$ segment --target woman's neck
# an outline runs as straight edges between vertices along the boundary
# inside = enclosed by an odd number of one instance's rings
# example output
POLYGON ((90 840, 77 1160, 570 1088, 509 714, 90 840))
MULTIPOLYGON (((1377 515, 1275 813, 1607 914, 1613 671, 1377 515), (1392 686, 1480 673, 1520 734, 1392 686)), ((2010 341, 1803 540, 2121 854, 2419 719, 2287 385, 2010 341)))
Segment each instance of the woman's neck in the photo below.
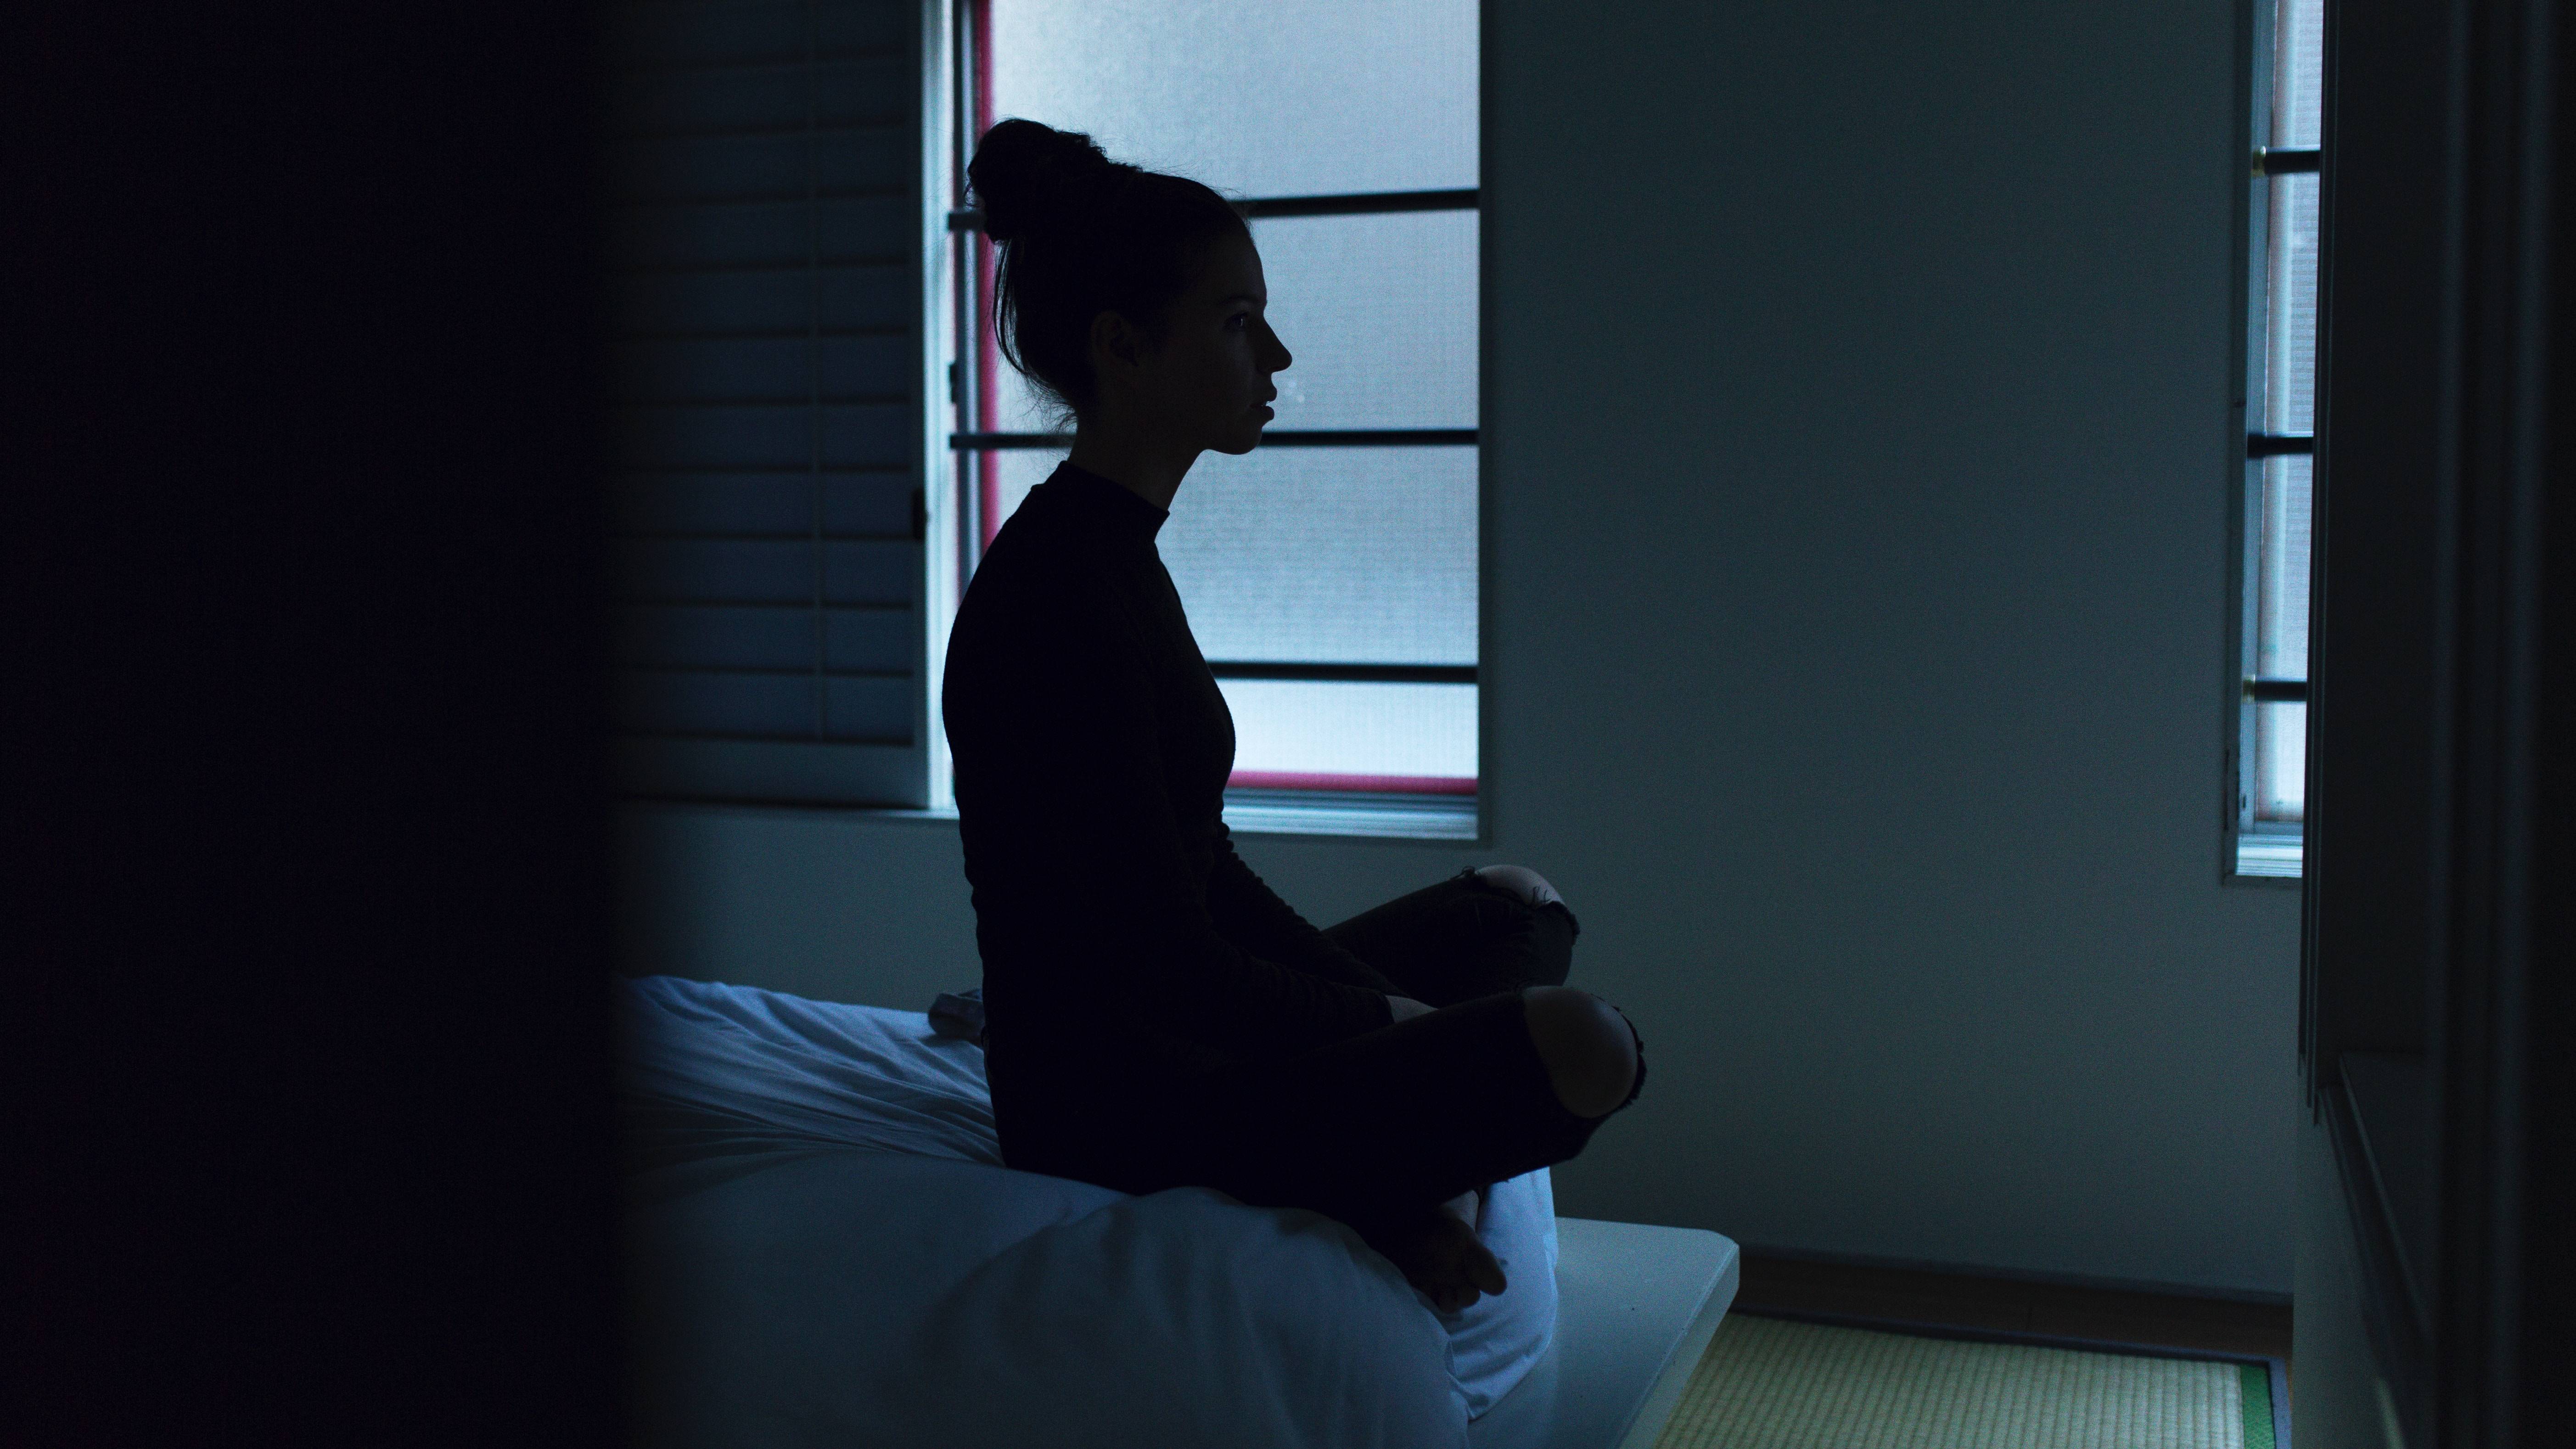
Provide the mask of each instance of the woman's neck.
POLYGON ((1106 417, 1080 422, 1068 461, 1077 467, 1117 483, 1157 507, 1168 512, 1180 485, 1202 448, 1175 444, 1168 436, 1158 437, 1143 429, 1120 425, 1120 419, 1106 417))

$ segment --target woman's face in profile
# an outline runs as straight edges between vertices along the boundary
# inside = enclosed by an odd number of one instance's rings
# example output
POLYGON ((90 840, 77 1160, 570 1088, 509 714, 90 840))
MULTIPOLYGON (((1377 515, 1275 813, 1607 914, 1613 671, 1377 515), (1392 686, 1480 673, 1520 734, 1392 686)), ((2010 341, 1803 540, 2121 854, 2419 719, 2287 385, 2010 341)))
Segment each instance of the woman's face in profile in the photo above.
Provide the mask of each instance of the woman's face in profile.
POLYGON ((1194 286, 1170 309, 1165 337, 1142 370, 1151 411, 1198 446, 1229 454, 1249 453, 1258 443, 1263 425, 1274 415, 1268 404, 1278 395, 1271 376, 1289 367, 1293 358, 1264 319, 1267 291, 1259 255, 1249 238, 1231 237, 1209 246, 1194 286))

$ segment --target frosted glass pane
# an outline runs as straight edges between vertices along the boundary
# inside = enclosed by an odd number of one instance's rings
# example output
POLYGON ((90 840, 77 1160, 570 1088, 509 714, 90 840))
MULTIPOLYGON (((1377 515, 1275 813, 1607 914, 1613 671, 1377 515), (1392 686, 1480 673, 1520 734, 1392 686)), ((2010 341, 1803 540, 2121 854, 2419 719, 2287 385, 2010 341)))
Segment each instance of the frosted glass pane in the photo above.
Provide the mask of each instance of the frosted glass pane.
POLYGON ((1434 212, 1342 217, 1282 218, 1254 224, 1270 299, 1266 316, 1295 360, 1273 379, 1279 390, 1274 427, 1284 429, 1473 428, 1478 418, 1477 213, 1434 212))
POLYGON ((1218 682, 1236 722, 1236 773, 1470 779, 1477 776, 1476 685, 1363 684, 1228 679, 1218 682))
MULTIPOLYGON (((1263 449, 1242 457, 1206 454, 1185 480, 1157 542, 1204 655, 1211 660, 1318 663, 1473 664, 1477 662, 1477 450, 1469 447, 1331 448, 1263 449)), ((1064 458, 1053 449, 998 452, 997 518, 1007 519, 1064 458)))
POLYGON ((2283 0, 2276 11, 2276 62, 2274 92, 2273 145, 2284 147, 2316 147, 2321 144, 2322 48, 2322 0, 2283 0))
POLYGON ((1475 0, 1266 0, 991 0, 992 117, 1021 116, 1094 135, 1113 158, 1191 176, 1230 193, 1253 197, 1472 187, 1478 185, 1478 10, 1475 0))
POLYGON ((2256 706, 2256 771, 2254 813, 2258 820, 2273 822, 2297 822, 2303 819, 2306 709, 2305 703, 2266 703, 2256 706))
POLYGON ((2267 292, 2265 431, 2303 435, 2313 431, 2316 364, 2319 209, 2319 178, 2313 174, 2296 174, 2271 180, 2270 259, 2267 292))
POLYGON ((2258 630, 2255 671, 2266 678, 2305 679, 2308 667, 2312 477, 2311 457, 2275 457, 2264 462, 2258 548, 2258 630))
POLYGON ((1184 482, 1158 541, 1203 651, 1209 659, 1347 663, 1472 664, 1477 660, 1477 451, 1471 447, 1343 448, 1267 448, 1242 457, 1207 454, 1184 482))
POLYGON ((997 347, 993 352, 992 429, 1004 432, 1049 432, 1070 431, 1073 425, 1071 418, 1059 416, 1054 403, 1016 369, 1000 358, 997 347))

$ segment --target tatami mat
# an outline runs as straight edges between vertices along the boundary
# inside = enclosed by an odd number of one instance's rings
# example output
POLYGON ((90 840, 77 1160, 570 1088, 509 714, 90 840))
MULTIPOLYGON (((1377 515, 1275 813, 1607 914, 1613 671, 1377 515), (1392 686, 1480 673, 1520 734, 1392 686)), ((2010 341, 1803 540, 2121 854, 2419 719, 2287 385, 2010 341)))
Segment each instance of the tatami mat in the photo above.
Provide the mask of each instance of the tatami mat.
POLYGON ((2239 1364, 1913 1336, 1858 1328, 1733 1315, 1721 1325, 1658 1444, 1658 1449, 2274 1449, 2268 1379, 2263 1369, 2239 1364))

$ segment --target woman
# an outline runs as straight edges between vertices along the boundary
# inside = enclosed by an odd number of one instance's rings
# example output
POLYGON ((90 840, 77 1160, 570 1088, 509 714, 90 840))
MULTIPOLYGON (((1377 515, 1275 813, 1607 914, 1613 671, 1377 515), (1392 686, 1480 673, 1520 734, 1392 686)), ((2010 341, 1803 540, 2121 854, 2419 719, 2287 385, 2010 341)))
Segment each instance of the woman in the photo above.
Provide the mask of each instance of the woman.
POLYGON ((1622 1016, 1593 996, 1563 986, 1577 923, 1545 881, 1518 866, 1471 871, 1320 932, 1272 893, 1235 854, 1220 812, 1235 749, 1232 722, 1153 544, 1181 482, 1203 450, 1242 454, 1256 445, 1290 354, 1265 322, 1262 265, 1241 216, 1205 185, 1108 161, 1087 137, 1011 119, 986 134, 969 169, 988 235, 1001 245, 996 322, 1005 356, 1075 420, 1072 454, 999 531, 961 605, 950 643, 942 701, 985 974, 989 1082, 1006 1162, 1136 1193, 1195 1183, 1258 1205, 1314 1207, 1351 1225, 1445 1311, 1507 1286, 1472 1230, 1481 1186, 1572 1157, 1642 1083, 1641 1044, 1622 1016))

